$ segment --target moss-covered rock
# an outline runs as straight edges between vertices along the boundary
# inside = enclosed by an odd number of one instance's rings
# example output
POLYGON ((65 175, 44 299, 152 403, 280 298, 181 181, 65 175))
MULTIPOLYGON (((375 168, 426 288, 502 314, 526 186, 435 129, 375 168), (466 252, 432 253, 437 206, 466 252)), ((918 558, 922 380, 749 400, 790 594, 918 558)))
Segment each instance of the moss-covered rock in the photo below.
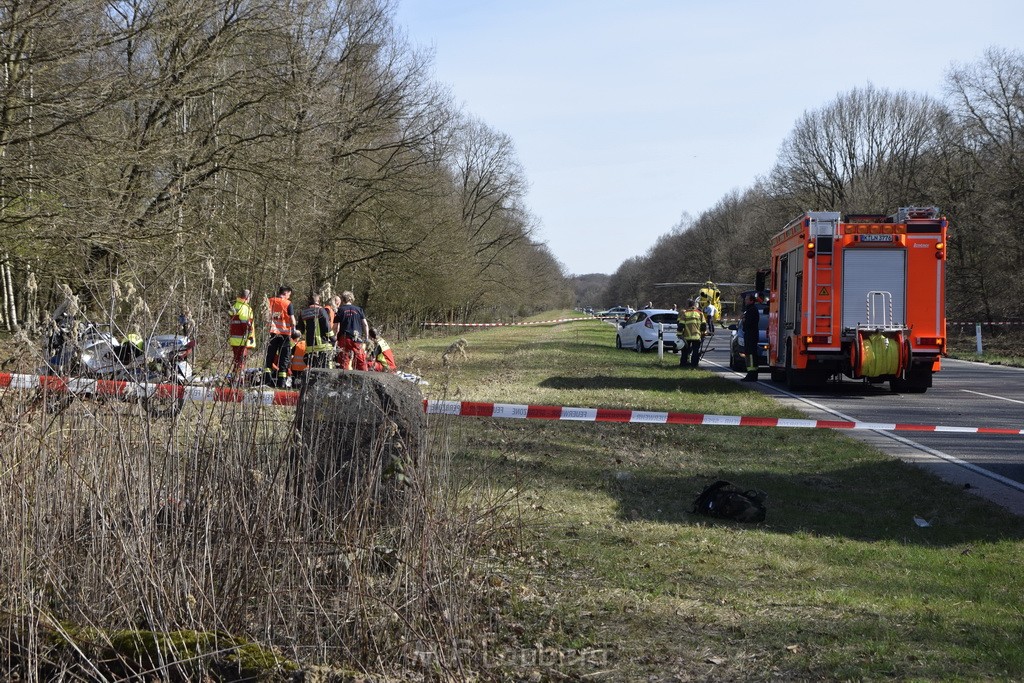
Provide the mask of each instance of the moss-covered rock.
MULTIPOLYGON (((123 629, 107 630, 62 624, 47 629, 49 670, 37 672, 43 679, 69 670, 90 671, 102 677, 115 679, 150 678, 171 681, 200 681, 277 683, 301 679, 300 666, 275 649, 221 632, 185 630, 162 632, 140 629, 123 629)), ((12 663, 20 669, 26 663, 12 663)))

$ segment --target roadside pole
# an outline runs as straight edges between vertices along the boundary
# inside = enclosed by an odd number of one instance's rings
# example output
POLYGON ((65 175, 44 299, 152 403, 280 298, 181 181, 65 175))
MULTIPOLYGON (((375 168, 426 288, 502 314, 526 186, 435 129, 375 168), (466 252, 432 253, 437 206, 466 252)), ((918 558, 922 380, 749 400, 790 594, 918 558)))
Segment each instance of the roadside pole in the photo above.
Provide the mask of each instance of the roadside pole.
POLYGON ((659 361, 663 360, 664 352, 664 324, 659 322, 658 331, 658 355, 659 361))
POLYGON ((976 323, 976 355, 983 355, 982 334, 982 327, 981 323, 976 323))

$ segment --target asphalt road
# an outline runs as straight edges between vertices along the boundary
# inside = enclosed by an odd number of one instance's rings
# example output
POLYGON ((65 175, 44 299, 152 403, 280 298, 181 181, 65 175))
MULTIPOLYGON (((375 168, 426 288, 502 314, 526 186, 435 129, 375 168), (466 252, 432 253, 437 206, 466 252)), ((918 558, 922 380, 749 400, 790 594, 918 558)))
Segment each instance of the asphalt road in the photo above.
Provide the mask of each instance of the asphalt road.
MULTIPOLYGON (((771 382, 766 372, 761 374, 761 381, 754 386, 816 419, 842 419, 871 422, 1024 429, 1024 369, 944 359, 942 371, 934 377, 933 387, 923 394, 901 394, 890 391, 888 383, 876 386, 848 379, 831 383, 823 389, 788 392, 784 385, 771 382)), ((862 439, 893 455, 926 467, 945 479, 992 500, 1019 514, 1024 514, 1024 436, 911 432, 874 432, 851 430, 848 434, 862 439)), ((743 375, 728 369, 728 330, 723 330, 712 340, 714 349, 705 355, 701 366, 738 379, 743 375)))

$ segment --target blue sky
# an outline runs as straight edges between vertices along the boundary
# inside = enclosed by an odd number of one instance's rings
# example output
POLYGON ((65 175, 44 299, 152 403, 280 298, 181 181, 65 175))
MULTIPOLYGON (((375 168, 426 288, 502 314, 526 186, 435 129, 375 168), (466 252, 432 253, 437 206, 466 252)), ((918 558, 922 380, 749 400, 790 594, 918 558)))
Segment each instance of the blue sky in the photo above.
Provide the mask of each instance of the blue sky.
POLYGON ((743 189, 770 171, 782 142, 801 113, 823 107, 837 95, 866 84, 941 97, 945 72, 953 62, 974 62, 989 46, 1023 49, 1024 2, 1020 0, 858 0, 854 1, 653 0, 642 2, 599 0, 398 0, 396 21, 414 45, 434 49, 435 80, 447 85, 463 108, 513 139, 530 186, 527 204, 540 223, 539 236, 572 274, 611 273, 627 258, 643 254, 686 213, 696 217, 734 189, 743 189))

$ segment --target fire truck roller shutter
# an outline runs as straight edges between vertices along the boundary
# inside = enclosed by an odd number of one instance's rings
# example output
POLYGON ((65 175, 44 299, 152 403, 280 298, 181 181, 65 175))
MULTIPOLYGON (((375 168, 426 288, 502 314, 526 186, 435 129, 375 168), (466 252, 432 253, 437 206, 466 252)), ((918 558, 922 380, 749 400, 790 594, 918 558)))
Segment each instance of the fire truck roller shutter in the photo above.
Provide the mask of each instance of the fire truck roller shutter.
MULTIPOLYGON (((888 311, 884 313, 886 322, 893 325, 905 325, 906 275, 906 255, 903 249, 887 249, 866 248, 844 250, 843 263, 843 300, 842 328, 854 328, 859 324, 871 324, 867 312, 867 294, 872 291, 889 291, 892 296, 892 319, 888 321, 888 311)), ((874 324, 880 324, 881 320, 875 319, 874 324)))

